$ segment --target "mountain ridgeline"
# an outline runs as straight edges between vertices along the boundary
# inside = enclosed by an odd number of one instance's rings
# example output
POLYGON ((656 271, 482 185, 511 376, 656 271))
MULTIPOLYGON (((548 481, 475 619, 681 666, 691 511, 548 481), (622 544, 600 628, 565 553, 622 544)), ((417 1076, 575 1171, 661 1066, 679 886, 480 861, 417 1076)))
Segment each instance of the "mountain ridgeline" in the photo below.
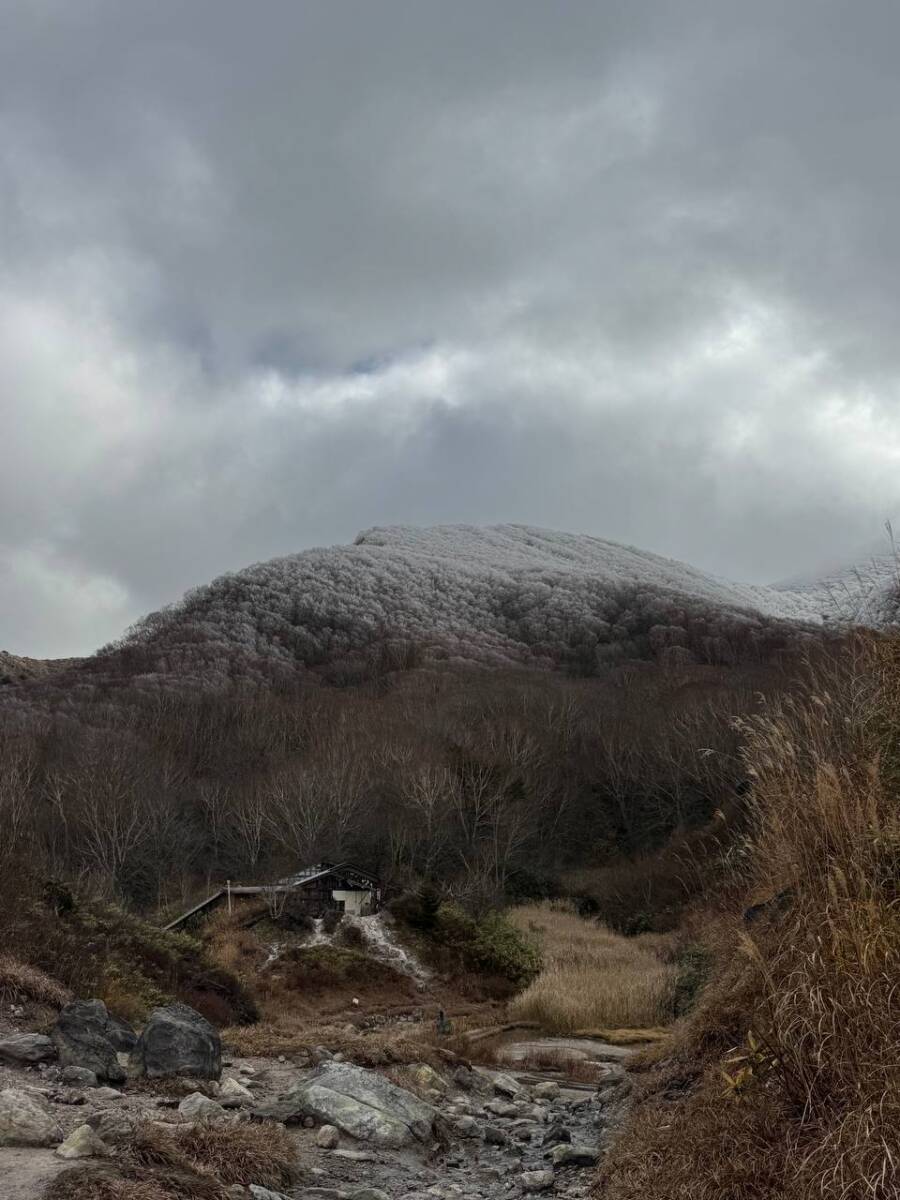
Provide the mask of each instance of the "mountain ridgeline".
POLYGON ((475 664, 492 668, 524 666, 592 676, 625 661, 654 661, 677 665, 763 661, 848 624, 883 625, 893 617, 897 565, 887 556, 821 580, 776 587, 730 583, 673 560, 597 538, 506 524, 485 529, 467 526, 375 528, 359 535, 353 545, 311 550, 252 566, 189 592, 181 601, 147 617, 83 666, 87 673, 148 685, 159 681, 179 687, 261 683, 282 684, 311 673, 330 683, 351 683, 422 664, 475 664))

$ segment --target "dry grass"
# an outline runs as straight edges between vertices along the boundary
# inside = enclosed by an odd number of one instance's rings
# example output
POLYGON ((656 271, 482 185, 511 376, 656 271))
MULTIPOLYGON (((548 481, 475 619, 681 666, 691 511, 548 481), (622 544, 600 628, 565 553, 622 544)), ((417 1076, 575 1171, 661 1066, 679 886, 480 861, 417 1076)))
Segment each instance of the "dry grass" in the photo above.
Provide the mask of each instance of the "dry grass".
POLYGON ((900 803, 900 640, 855 643, 845 661, 818 675, 804 695, 781 704, 745 727, 748 765, 754 779, 752 838, 742 854, 749 896, 761 907, 752 922, 732 921, 728 964, 702 1000, 676 1052, 647 1082, 648 1099, 638 1106, 634 1122, 603 1168, 599 1193, 607 1200, 719 1200, 895 1200, 900 1193, 900 1071, 896 1068, 900 1035, 900 803), (672 1093, 686 1097, 673 1106, 672 1093))
POLYGON ((22 1004, 28 1002, 40 1003, 59 1009, 72 999, 72 995, 64 986, 41 970, 23 963, 12 957, 0 956, 0 1003, 13 1004, 22 1004))
POLYGON ((283 1126, 269 1122, 247 1125, 197 1125, 167 1129, 148 1121, 137 1127, 123 1157, 114 1164, 80 1166, 57 1177, 45 1192, 45 1200, 227 1200, 229 1186, 254 1184, 274 1190, 290 1187, 296 1174, 296 1146, 283 1126))
POLYGON ((362 1032, 347 1024, 329 1024, 298 1018, 293 1020, 285 1013, 278 1021, 261 1023, 248 1027, 232 1027, 222 1032, 224 1042, 239 1055, 273 1057, 303 1057, 313 1046, 323 1046, 334 1053, 342 1052, 347 1060, 361 1066, 374 1067, 406 1062, 436 1062, 435 1047, 424 1035, 424 1031, 413 1026, 408 1030, 401 1027, 362 1032))
POLYGON ((80 1166, 62 1173, 45 1190, 42 1200, 228 1200, 228 1194, 223 1185, 214 1179, 198 1175, 194 1172, 160 1167, 146 1167, 126 1162, 111 1166, 80 1166))
POLYGON ((542 952, 544 967, 539 977, 508 1006, 513 1019, 536 1021, 550 1033, 571 1034, 589 1027, 632 1027, 659 1026, 671 1016, 677 971, 672 965, 661 960, 660 949, 665 940, 657 936, 654 945, 645 947, 636 939, 626 939, 598 923, 586 921, 564 905, 547 904, 518 907, 510 915, 517 928, 536 939, 542 952))
POLYGON ((295 1177, 296 1146, 284 1127, 272 1122, 237 1125, 219 1125, 199 1123, 187 1128, 173 1127, 171 1131, 149 1122, 137 1127, 128 1155, 139 1166, 194 1172, 224 1185, 255 1184, 277 1190, 290 1185, 295 1177))

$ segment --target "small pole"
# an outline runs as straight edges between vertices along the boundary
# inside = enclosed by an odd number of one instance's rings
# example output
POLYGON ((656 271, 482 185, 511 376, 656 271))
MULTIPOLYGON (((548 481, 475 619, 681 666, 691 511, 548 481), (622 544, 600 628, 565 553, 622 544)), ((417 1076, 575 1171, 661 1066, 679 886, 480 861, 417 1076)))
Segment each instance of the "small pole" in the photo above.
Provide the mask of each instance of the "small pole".
POLYGON ((226 882, 227 896, 227 910, 230 915, 232 910, 231 882, 229 878, 226 882))

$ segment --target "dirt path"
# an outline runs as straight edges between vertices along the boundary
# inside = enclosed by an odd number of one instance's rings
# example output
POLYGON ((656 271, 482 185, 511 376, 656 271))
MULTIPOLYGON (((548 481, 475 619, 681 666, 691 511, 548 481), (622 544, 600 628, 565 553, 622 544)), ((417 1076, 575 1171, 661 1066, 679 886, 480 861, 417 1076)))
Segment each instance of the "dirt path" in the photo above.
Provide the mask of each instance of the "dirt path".
POLYGON ((59 1174, 73 1165, 55 1156, 53 1150, 15 1147, 0 1147, 0 1195, 6 1200, 40 1200, 47 1185, 59 1174))

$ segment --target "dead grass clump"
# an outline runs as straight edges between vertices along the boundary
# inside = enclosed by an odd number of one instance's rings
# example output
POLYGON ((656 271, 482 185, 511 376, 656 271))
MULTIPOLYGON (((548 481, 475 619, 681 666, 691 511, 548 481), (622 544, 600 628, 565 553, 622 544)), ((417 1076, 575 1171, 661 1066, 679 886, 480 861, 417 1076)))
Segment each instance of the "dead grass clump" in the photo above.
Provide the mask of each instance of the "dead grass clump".
POLYGON ((230 913, 225 907, 213 912, 204 923, 202 938, 208 958, 220 968, 234 974, 243 980, 254 977, 266 957, 266 953, 258 937, 246 923, 248 918, 242 907, 230 913))
POLYGON ((589 1026, 658 1026, 672 1017, 677 970, 659 958, 656 947, 645 947, 614 932, 599 923, 583 920, 570 907, 554 904, 524 906, 513 910, 510 917, 521 931, 533 937, 540 945, 544 966, 538 978, 510 1003, 510 1014, 514 1019, 536 1021, 548 1032, 570 1035, 589 1026))
POLYGON ((61 1008, 73 998, 68 989, 40 969, 30 966, 12 957, 0 956, 0 1002, 10 1004, 22 1004, 28 1002, 44 1004, 57 1009, 61 1008))
POLYGON ((149 1122, 137 1127, 128 1157, 141 1166, 196 1173, 226 1186, 255 1184, 273 1189, 289 1186, 294 1179, 296 1164, 296 1148, 289 1134, 280 1124, 269 1122, 240 1125, 219 1125, 199 1123, 187 1128, 174 1127, 169 1131, 149 1122))
POLYGON ((214 1175, 226 1185, 241 1184, 246 1186, 251 1183, 276 1190, 289 1186, 295 1178, 297 1159, 296 1147, 290 1135, 282 1125, 273 1121, 240 1125, 197 1124, 193 1128, 176 1132, 177 1144, 196 1170, 202 1170, 214 1175))
POLYGON ((228 1200, 225 1188, 215 1180, 201 1177, 192 1171, 186 1174, 171 1170, 147 1168, 125 1162, 114 1167, 80 1166, 64 1172, 49 1184, 43 1194, 43 1200, 228 1200))

